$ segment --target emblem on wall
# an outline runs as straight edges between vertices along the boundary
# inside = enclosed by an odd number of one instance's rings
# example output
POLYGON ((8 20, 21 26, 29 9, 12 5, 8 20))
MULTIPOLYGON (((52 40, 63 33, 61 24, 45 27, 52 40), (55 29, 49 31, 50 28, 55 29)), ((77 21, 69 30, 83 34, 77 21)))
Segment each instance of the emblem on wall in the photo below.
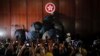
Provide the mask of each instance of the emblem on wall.
POLYGON ((49 2, 49 4, 48 2, 45 6, 45 10, 47 13, 51 13, 55 12, 55 10, 56 8, 54 3, 49 2))

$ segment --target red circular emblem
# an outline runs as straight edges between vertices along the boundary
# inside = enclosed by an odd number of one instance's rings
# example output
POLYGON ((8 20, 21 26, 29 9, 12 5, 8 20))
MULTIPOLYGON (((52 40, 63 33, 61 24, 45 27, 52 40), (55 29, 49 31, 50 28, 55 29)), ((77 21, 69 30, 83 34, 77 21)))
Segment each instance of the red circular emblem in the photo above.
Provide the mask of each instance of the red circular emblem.
POLYGON ((55 5, 52 3, 47 3, 45 6, 45 11, 48 13, 53 13, 55 10, 55 5))

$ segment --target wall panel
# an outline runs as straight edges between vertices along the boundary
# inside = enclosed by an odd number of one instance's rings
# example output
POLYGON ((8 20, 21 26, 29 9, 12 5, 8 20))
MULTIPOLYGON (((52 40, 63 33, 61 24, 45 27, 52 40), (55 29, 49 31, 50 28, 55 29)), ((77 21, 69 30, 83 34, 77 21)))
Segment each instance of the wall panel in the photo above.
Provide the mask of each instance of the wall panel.
POLYGON ((30 27, 32 23, 37 21, 41 21, 42 17, 42 0, 28 0, 27 3, 28 1, 27 6, 26 10, 27 8, 27 14, 28 12, 27 17, 28 23, 28 27, 30 27))
POLYGON ((60 13, 59 17, 60 15, 60 20, 64 26, 66 32, 69 32, 74 33, 75 25, 75 1, 73 0, 59 0, 59 15, 60 13))
POLYGON ((6 36, 10 35, 10 25, 11 27, 10 21, 11 23, 10 15, 10 11, 9 6, 10 8, 9 0, 0 0, 0 30, 4 29, 4 31, 6 31, 5 37, 6 36))

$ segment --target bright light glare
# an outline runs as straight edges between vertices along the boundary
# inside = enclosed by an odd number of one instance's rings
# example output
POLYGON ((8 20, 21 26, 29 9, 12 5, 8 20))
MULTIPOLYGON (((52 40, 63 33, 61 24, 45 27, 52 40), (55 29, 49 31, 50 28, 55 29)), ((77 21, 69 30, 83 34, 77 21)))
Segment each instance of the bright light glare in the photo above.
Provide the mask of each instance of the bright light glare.
POLYGON ((67 32, 67 36, 70 36, 72 34, 68 33, 67 32))
POLYGON ((29 46, 28 42, 26 45, 29 46))
POLYGON ((0 37, 4 37, 5 35, 5 31, 0 30, 0 37))
POLYGON ((5 34, 2 32, 0 32, 0 36, 3 36, 5 34))

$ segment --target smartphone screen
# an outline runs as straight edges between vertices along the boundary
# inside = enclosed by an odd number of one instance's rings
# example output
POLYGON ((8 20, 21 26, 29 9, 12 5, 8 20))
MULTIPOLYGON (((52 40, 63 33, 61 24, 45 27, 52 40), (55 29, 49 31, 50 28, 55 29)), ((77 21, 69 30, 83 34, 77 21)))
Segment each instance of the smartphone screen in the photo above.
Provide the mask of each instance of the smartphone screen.
POLYGON ((28 43, 24 44, 27 46, 25 47, 30 47, 30 44, 28 43))

